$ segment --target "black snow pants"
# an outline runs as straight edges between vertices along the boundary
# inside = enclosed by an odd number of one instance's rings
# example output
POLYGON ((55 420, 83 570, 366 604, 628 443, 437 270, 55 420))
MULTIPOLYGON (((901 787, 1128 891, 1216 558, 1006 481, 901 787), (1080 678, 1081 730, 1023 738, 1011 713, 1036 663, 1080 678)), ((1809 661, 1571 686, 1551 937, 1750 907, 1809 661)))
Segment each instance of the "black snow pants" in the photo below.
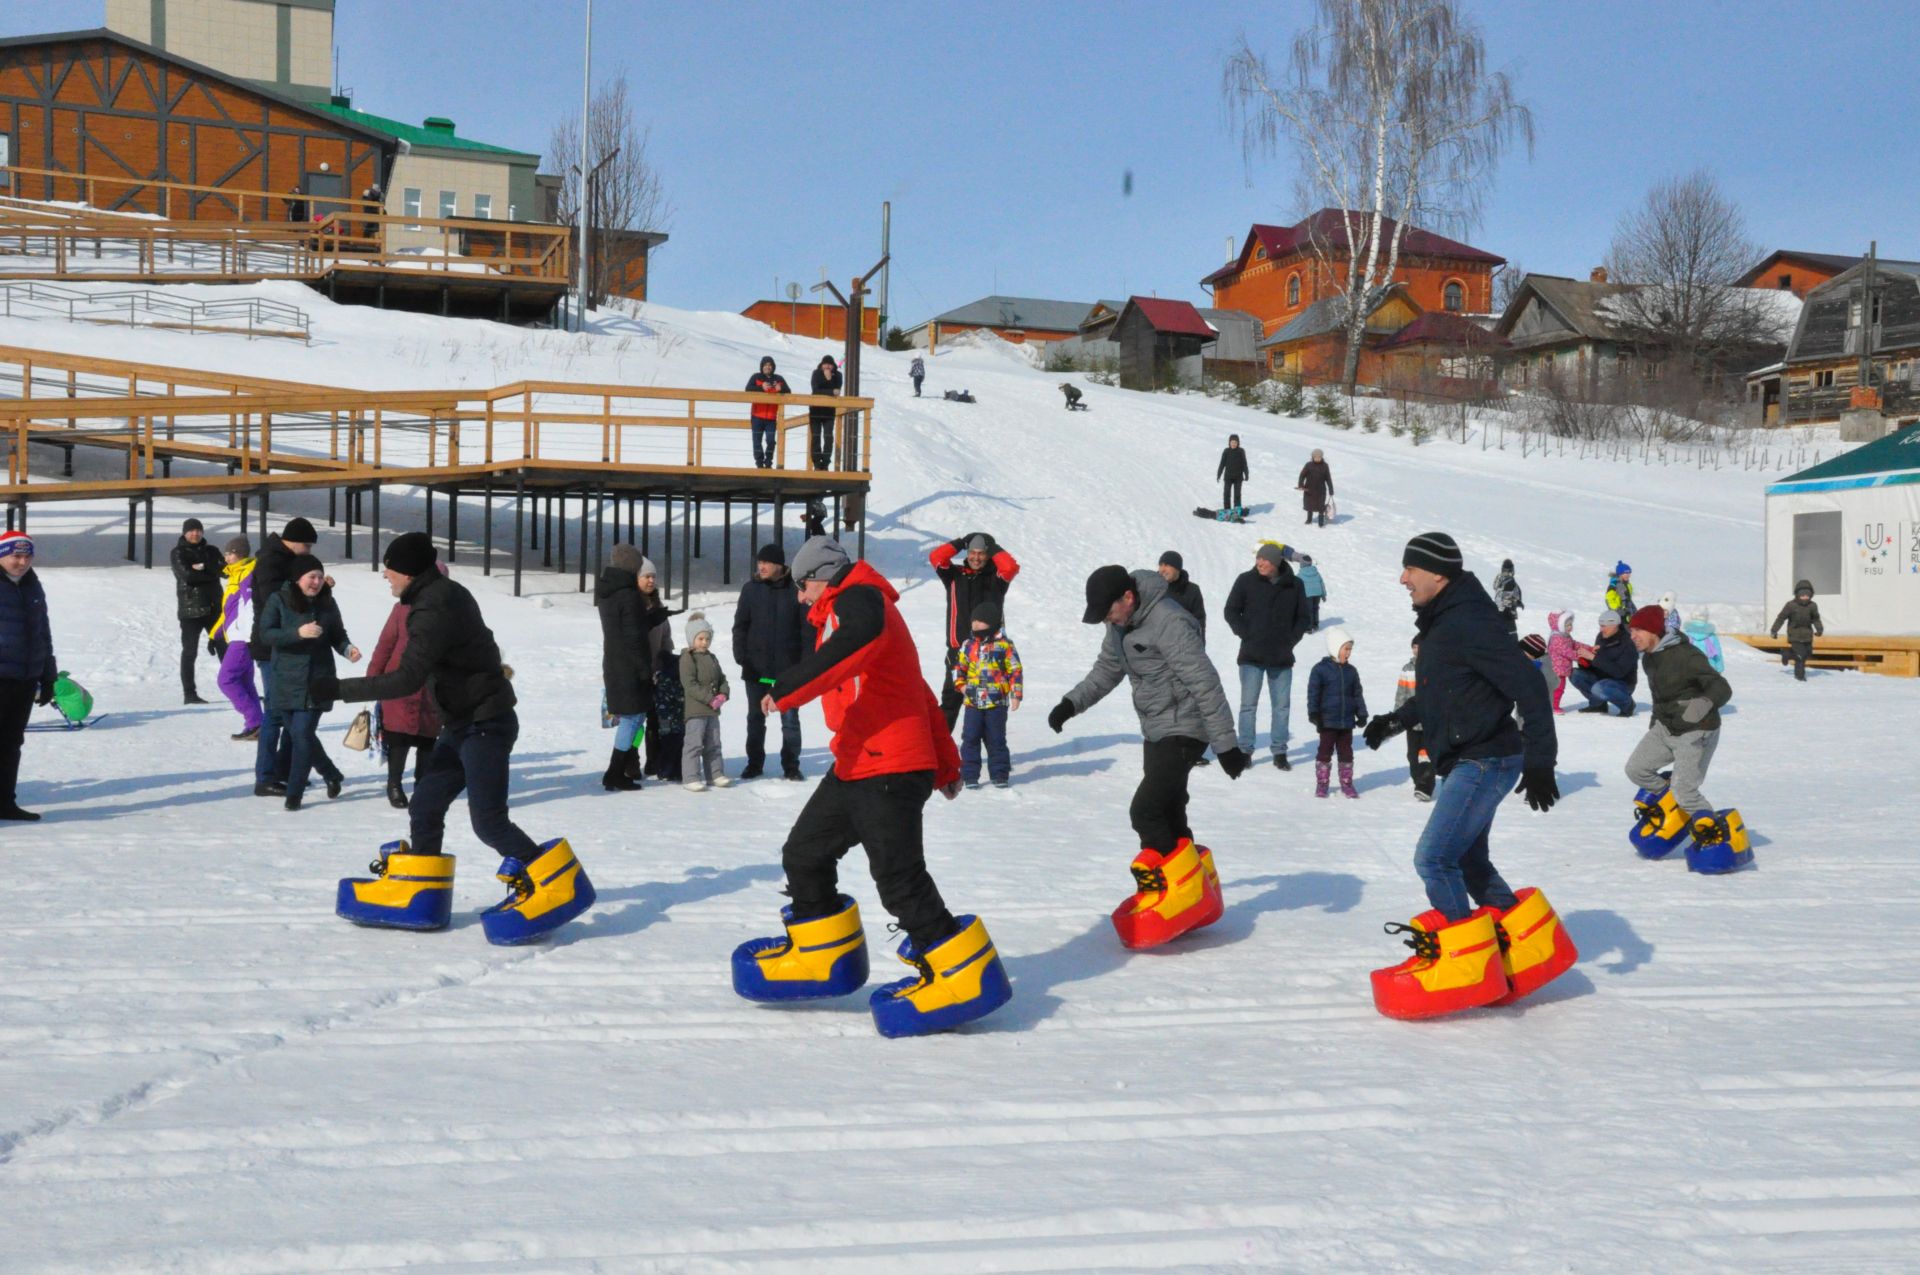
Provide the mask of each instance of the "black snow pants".
POLYGON ((1171 855, 1180 838, 1193 836, 1187 817, 1189 780, 1195 761, 1205 753, 1207 745, 1201 740, 1178 736, 1143 743, 1143 776, 1130 805, 1129 818, 1143 849, 1152 849, 1166 856, 1171 855))
POLYGON ((881 902, 913 942, 915 951, 923 952, 952 935, 956 925, 925 865, 923 837, 923 810, 933 791, 933 771, 916 771, 842 782, 831 770, 820 781, 792 828, 781 853, 795 921, 830 915, 838 910, 838 862, 854 845, 863 845, 881 902))
POLYGON ((1223 480, 1222 503, 1222 509, 1230 509, 1240 507, 1242 503, 1242 492, 1243 480, 1236 478, 1228 478, 1223 480))
POLYGON ((38 683, 31 679, 0 679, 0 808, 17 805, 16 784, 25 730, 38 692, 38 683))

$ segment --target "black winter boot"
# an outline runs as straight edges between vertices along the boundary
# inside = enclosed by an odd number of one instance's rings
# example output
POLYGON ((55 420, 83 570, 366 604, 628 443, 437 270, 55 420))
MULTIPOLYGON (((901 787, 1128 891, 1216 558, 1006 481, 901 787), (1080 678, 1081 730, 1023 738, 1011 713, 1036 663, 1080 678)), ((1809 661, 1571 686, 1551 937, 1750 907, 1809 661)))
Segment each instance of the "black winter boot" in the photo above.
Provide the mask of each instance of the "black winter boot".
POLYGON ((640 783, 629 775, 627 769, 627 759, 631 754, 631 750, 616 750, 612 751, 608 767, 602 777, 602 787, 608 791, 633 791, 641 787, 640 783))
POLYGON ((386 790, 386 794, 391 806, 396 809, 408 809, 409 801, 400 783, 388 783, 386 790))

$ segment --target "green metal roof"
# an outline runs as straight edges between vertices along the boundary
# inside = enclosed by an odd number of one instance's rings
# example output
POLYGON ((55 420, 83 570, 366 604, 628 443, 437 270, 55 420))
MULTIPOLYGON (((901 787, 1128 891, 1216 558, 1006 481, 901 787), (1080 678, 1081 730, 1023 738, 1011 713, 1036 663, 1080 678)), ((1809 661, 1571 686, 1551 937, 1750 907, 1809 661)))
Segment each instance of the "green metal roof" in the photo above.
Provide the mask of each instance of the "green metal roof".
MULTIPOLYGON (((465 151, 538 162, 537 155, 488 144, 457 136, 450 125, 443 129, 408 124, 362 111, 325 102, 311 104, 311 109, 322 111, 368 128, 389 134, 414 146, 455 151, 465 151)), ((432 117, 438 122, 443 117, 432 117)))
POLYGON ((1920 481, 1920 425, 1909 425, 1889 435, 1798 472, 1768 487, 1768 494, 1873 486, 1895 485, 1920 481))

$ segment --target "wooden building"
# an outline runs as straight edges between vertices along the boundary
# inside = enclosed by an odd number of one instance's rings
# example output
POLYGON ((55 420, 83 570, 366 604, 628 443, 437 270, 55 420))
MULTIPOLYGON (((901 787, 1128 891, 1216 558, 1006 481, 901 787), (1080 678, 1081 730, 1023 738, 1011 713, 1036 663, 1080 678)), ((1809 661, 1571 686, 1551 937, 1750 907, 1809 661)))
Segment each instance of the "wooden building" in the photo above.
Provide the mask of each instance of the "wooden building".
POLYGON ((906 332, 912 345, 934 351, 942 339, 970 331, 988 331, 1011 343, 1055 342, 1077 337, 1081 321, 1092 307, 1090 303, 1004 296, 989 296, 938 316, 906 332))
POLYGON ((1876 407, 1895 424, 1920 419, 1920 262, 1861 262, 1809 291, 1782 363, 1755 371, 1747 379, 1748 397, 1760 422, 1786 424, 1836 421, 1848 407, 1876 407))
MULTIPOLYGON (((1811 291, 1866 260, 1863 255, 1829 254, 1780 249, 1772 252, 1735 281, 1736 286, 1767 289, 1788 290, 1804 300, 1811 291)), ((1883 261, 1884 265, 1910 270, 1920 269, 1920 262, 1883 261)))
POLYGON ((1637 350, 1607 308, 1607 300, 1628 291, 1631 286, 1610 281, 1604 268, 1595 268, 1586 282, 1558 276, 1527 274, 1492 329, 1506 344, 1500 360, 1500 379, 1512 389, 1554 383, 1593 394, 1614 375, 1650 373, 1658 368, 1639 359, 1637 350))
MULTIPOLYGON (((766 324, 777 331, 791 335, 842 342, 846 340, 847 310, 837 303, 821 304, 774 300, 759 300, 742 310, 744 316, 766 324)), ((862 308, 862 344, 877 346, 879 342, 879 312, 873 308, 862 308)))
MULTIPOLYGON (((1325 208, 1289 228, 1257 224, 1250 229, 1236 258, 1200 281, 1212 291, 1215 307, 1246 311, 1260 318, 1269 337, 1320 302, 1344 295, 1349 247, 1348 216, 1325 208)), ((1483 314, 1492 312, 1492 276, 1504 258, 1410 225, 1404 236, 1391 284, 1400 285, 1418 312, 1434 311, 1463 314, 1483 314)), ((1390 238, 1397 224, 1388 218, 1380 233, 1390 238)))
MULTIPOLYGON (((1310 385, 1339 383, 1343 378, 1346 346, 1347 300, 1342 294, 1323 296, 1261 342, 1259 348, 1271 374, 1310 385)), ((1405 283, 1373 289, 1365 300, 1367 319, 1358 366, 1358 382, 1370 385, 1384 382, 1387 365, 1380 354, 1384 341, 1418 319, 1422 311, 1405 283)))
POLYGON ((1112 327, 1112 339, 1118 348, 1120 385, 1124 388, 1147 390, 1161 389, 1177 377, 1198 377, 1202 347, 1215 343, 1219 335, 1190 302, 1157 298, 1133 296, 1121 308, 1112 327))
POLYGON ((1489 396, 1498 390, 1498 357, 1507 349, 1507 342, 1482 324, 1464 316, 1428 311, 1380 342, 1374 351, 1382 378, 1376 383, 1385 388, 1453 398, 1489 396))

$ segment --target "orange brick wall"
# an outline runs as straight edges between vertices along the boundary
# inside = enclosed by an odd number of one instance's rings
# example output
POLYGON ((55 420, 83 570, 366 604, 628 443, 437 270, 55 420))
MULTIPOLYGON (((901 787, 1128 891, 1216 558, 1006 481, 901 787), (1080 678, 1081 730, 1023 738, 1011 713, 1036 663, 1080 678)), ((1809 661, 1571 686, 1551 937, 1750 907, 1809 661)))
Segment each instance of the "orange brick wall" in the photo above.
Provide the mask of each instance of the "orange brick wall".
POLYGON ((1796 297, 1804 298, 1810 290, 1832 279, 1839 272, 1787 261, 1774 262, 1751 286, 1768 290, 1778 288, 1782 275, 1788 279, 1790 289, 1796 297))
MULTIPOLYGON (((1324 264, 1309 254, 1297 254, 1274 261, 1254 261, 1245 271, 1215 286, 1213 305, 1218 308, 1242 310, 1262 319, 1264 335, 1270 335, 1320 297, 1341 292, 1345 281, 1345 261, 1336 260, 1324 264), (1296 274, 1302 280, 1299 304, 1287 305, 1287 281, 1296 274)), ((1392 281, 1406 284, 1414 300, 1425 310, 1444 311, 1446 283, 1458 280, 1466 290, 1465 313, 1489 313, 1493 311, 1491 265, 1487 263, 1402 258, 1398 263, 1392 281)))
MULTIPOLYGON (((790 335, 845 342, 846 337, 846 310, 841 306, 766 300, 761 300, 747 307, 742 314, 790 335)), ((862 314, 862 344, 878 345, 878 310, 865 307, 862 314)))

